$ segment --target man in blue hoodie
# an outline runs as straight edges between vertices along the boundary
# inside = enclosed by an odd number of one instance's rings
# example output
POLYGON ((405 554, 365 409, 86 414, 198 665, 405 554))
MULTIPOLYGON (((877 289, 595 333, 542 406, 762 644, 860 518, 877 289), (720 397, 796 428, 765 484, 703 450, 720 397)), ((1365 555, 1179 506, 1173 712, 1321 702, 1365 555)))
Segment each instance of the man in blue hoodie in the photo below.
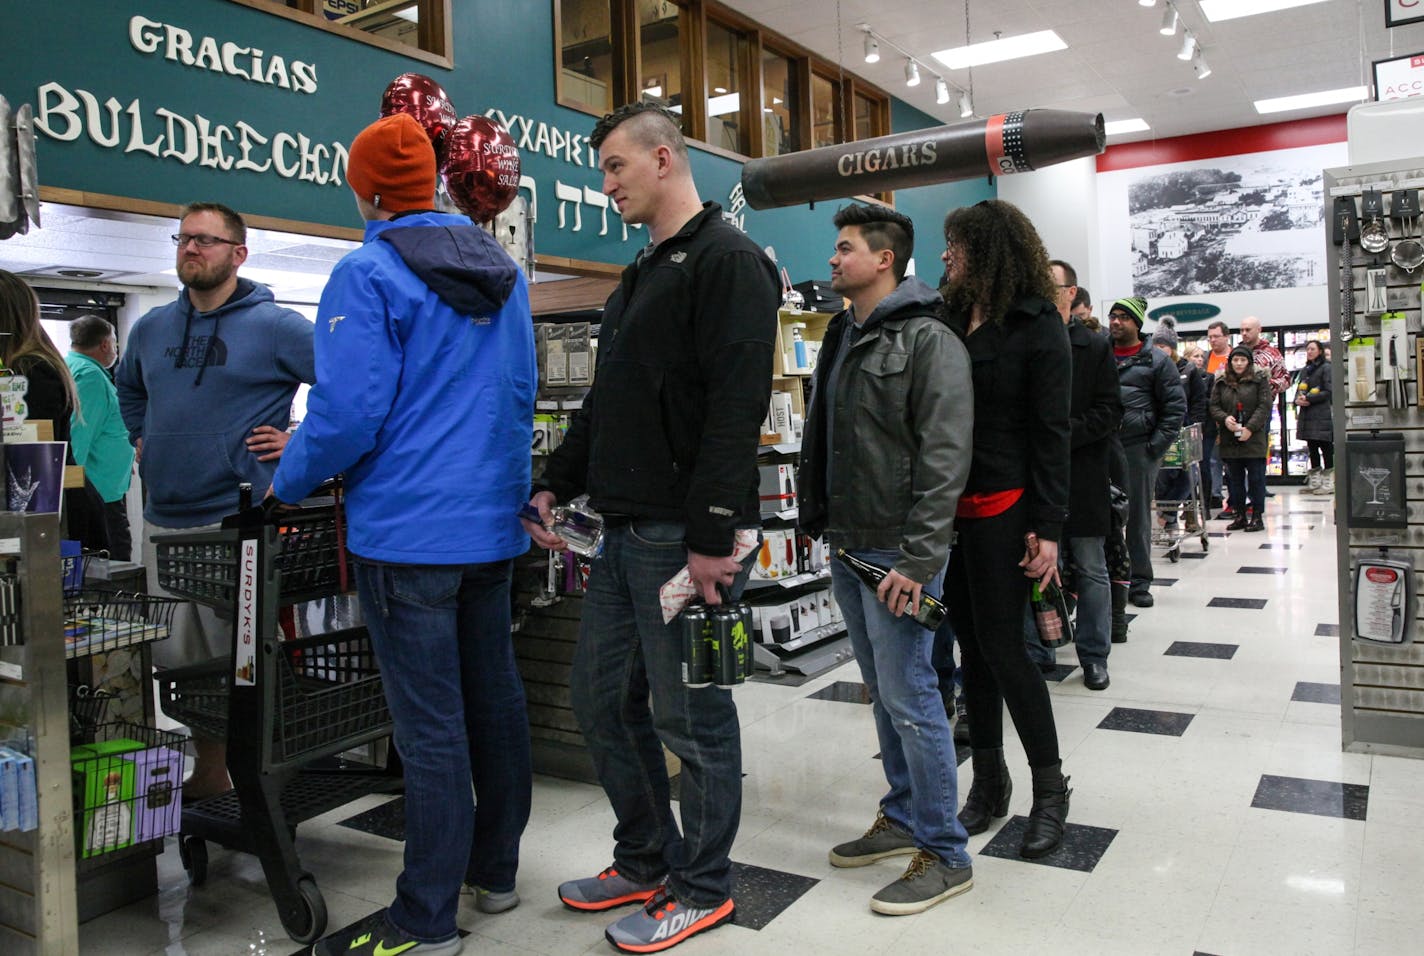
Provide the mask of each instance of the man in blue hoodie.
MULTIPOLYGON (((174 302, 151 310, 133 327, 115 376, 119 405, 147 492, 142 550, 150 593, 160 594, 155 549, 150 538, 154 531, 214 527, 238 508, 238 485, 245 482, 260 490, 270 482, 287 435, 293 399, 300 384, 314 382, 312 324, 295 311, 277 306, 269 289, 237 275, 247 256, 245 222, 226 205, 204 202, 185 206, 174 240, 177 246, 177 274, 185 287, 174 302)), ((167 668, 207 660, 231 653, 232 625, 209 608, 187 603, 176 612, 169 640, 154 645, 154 661, 167 668)), ((196 763, 184 790, 190 800, 229 790, 224 742, 195 734, 196 763)))
POLYGON ((331 937, 317 944, 317 954, 452 956, 462 950, 455 917, 462 883, 471 885, 481 911, 496 912, 514 907, 518 845, 530 811, 530 745, 524 693, 512 651, 510 593, 513 561, 530 543, 515 514, 527 496, 537 371, 527 285, 519 269, 491 236, 462 216, 435 213, 436 161, 429 139, 412 117, 395 113, 362 130, 351 145, 346 176, 366 224, 364 244, 337 264, 321 297, 316 334, 317 383, 310 394, 307 416, 287 447, 271 490, 280 501, 297 502, 332 474, 345 473, 348 533, 362 609, 379 664, 405 772, 406 830, 404 869, 382 926, 349 942, 331 937))

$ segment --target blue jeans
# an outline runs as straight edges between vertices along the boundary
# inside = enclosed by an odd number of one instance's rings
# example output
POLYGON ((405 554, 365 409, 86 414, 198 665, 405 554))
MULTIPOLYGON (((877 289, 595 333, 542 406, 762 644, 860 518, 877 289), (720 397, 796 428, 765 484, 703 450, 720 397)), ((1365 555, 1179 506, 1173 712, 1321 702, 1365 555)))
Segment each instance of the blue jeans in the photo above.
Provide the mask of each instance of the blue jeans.
POLYGON ((1262 458, 1229 458, 1225 460, 1230 491, 1230 499, 1234 513, 1243 515, 1249 499, 1249 506, 1257 517, 1264 517, 1266 501, 1266 460, 1262 458))
POLYGON ((529 729, 523 684, 516 667, 511 638, 511 561, 445 566, 390 564, 357 559, 354 563, 361 606, 380 669, 395 728, 394 741, 405 768, 405 862, 388 915, 395 926, 419 941, 440 942, 456 934, 455 916, 462 880, 496 892, 514 889, 520 838, 529 818, 532 786, 529 729), (471 798, 472 781, 478 805, 471 798))
MULTIPOLYGON (((1106 663, 1111 647, 1111 591, 1102 537, 1073 537, 1068 540, 1067 563, 1073 572, 1077 589, 1077 604, 1074 637, 1079 664, 1106 663)), ((1054 663, 1054 651, 1040 644, 1030 610, 1026 620, 1026 640, 1031 658, 1037 662, 1054 663)))
MULTIPOLYGON (((606 528, 604 551, 593 563, 572 668, 572 706, 600 781, 616 815, 614 862, 620 874, 637 883, 652 883, 666 876, 670 889, 682 903, 698 907, 717 906, 730 897, 730 851, 739 825, 742 795, 740 727, 731 691, 714 686, 687 688, 681 681, 680 619, 664 624, 657 590, 688 563, 682 523, 635 520, 606 528), (673 815, 662 744, 681 759, 681 832, 673 815)), ((752 557, 748 558, 730 593, 740 595, 752 557)))
POLYGON ((1201 466, 1203 478, 1202 482, 1204 494, 1209 507, 1211 498, 1221 498, 1223 479, 1223 469, 1217 449, 1217 437, 1216 432, 1203 435, 1203 453, 1201 466))
MULTIPOLYGON (((957 765, 949 722, 931 656, 936 635, 907 616, 893 617, 876 595, 839 561, 831 561, 832 585, 845 619, 847 632, 871 699, 888 791, 879 804, 886 817, 912 834, 918 847, 931 851, 953 868, 969 867, 966 832, 957 819, 957 765)), ((887 567, 899 557, 899 551, 856 551, 856 556, 887 567)), ((936 598, 942 593, 943 569, 924 588, 936 598)))

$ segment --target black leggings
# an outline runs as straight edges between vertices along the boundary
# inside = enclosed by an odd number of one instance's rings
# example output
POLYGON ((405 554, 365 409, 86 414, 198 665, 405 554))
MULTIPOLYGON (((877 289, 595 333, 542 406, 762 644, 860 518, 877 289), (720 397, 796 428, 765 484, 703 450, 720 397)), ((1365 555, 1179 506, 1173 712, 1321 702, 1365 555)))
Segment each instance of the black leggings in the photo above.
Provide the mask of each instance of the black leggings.
POLYGON ((1324 468, 1329 469, 1333 468, 1333 441, 1307 440, 1310 468, 1324 468))
POLYGON ((1027 654, 1025 644, 1025 612, 1030 582, 1017 563, 1023 558, 1028 509, 1022 499, 1003 514, 989 518, 956 520, 958 539, 952 551, 944 586, 950 614, 960 647, 965 701, 968 712, 971 745, 975 750, 1001 748, 1003 741, 1003 708, 1006 704, 1032 768, 1055 765, 1060 758, 1051 698, 1042 676, 1027 654))

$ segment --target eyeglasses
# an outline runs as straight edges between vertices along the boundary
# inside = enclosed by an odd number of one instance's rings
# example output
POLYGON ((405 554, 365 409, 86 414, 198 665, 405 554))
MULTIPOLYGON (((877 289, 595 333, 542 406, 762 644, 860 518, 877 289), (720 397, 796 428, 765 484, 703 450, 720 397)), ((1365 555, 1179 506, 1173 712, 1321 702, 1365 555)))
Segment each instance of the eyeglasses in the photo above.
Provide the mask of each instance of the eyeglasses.
POLYGON ((244 243, 220 237, 201 234, 192 234, 178 233, 171 236, 172 241, 180 250, 190 242, 196 243, 199 248, 207 249, 219 244, 226 244, 236 246, 242 245, 244 243))

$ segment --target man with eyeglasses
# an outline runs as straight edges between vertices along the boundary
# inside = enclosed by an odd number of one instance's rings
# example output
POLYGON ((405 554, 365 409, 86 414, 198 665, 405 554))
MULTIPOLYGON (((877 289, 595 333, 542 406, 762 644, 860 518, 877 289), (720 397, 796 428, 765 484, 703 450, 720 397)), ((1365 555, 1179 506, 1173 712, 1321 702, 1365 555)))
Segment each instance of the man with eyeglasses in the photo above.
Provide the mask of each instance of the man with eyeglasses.
MULTIPOLYGON (((115 377, 122 416, 135 449, 145 491, 143 551, 150 593, 164 593, 158 585, 152 532, 212 527, 237 508, 239 483, 249 482, 260 495, 269 485, 288 436, 292 401, 300 384, 314 382, 313 325, 297 312, 276 305, 270 290, 237 274, 247 255, 245 223, 237 213, 222 204, 203 202, 184 207, 175 241, 177 274, 184 287, 175 301, 149 311, 133 326, 115 377)), ((176 612, 169 640, 155 644, 154 663, 171 668, 229 654, 232 628, 211 609, 188 603, 176 612)), ((191 800, 229 790, 224 742, 194 734, 196 764, 183 792, 191 800)))

